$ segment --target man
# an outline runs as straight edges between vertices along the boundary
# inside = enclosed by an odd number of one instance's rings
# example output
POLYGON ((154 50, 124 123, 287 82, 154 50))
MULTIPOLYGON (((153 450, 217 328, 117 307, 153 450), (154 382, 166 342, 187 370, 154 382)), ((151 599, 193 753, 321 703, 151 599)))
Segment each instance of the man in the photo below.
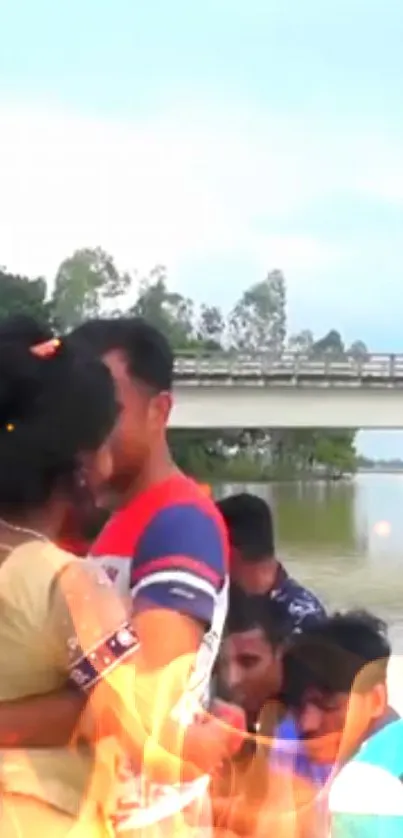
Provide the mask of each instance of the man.
MULTIPOLYGON (((305 828, 307 819, 304 811, 301 819, 301 811, 309 805, 312 815, 312 805, 316 792, 311 783, 322 768, 311 763, 300 744, 297 726, 280 699, 282 682, 282 659, 292 636, 293 627, 285 604, 257 596, 249 596, 232 586, 226 632, 219 658, 218 669, 219 685, 224 696, 244 708, 251 736, 242 749, 226 766, 215 786, 214 810, 217 821, 225 819, 226 826, 236 833, 243 833, 264 809, 271 809, 271 822, 265 825, 277 834, 283 826, 287 835, 295 828, 299 819, 305 828)), ((328 775, 327 766, 322 770, 321 785, 326 781, 328 775)), ((317 818, 309 817, 309 829, 317 818)))
POLYGON ((213 785, 213 804, 216 825, 229 830, 236 834, 253 834, 253 825, 266 796, 268 779, 268 758, 257 746, 257 734, 263 713, 266 727, 270 727, 272 736, 283 710, 276 699, 281 687, 281 660, 283 648, 290 632, 290 625, 287 612, 281 604, 263 601, 261 597, 249 597, 232 585, 230 592, 229 609, 225 635, 221 649, 217 669, 218 692, 244 709, 250 735, 243 747, 232 759, 224 764, 213 785))
POLYGON ((287 611, 283 605, 274 601, 267 601, 258 596, 250 597, 231 585, 228 617, 226 625, 226 631, 218 661, 218 680, 224 697, 242 707, 246 713, 248 729, 253 734, 258 728, 262 711, 270 701, 277 703, 282 681, 282 657, 285 645, 290 637, 292 628, 287 611))
POLYGON ((379 835, 394 838, 403 834, 403 722, 388 705, 387 669, 391 651, 384 623, 371 615, 360 611, 328 617, 321 625, 313 626, 296 638, 284 658, 284 699, 293 711, 307 754, 318 763, 332 763, 338 767, 336 777, 330 782, 329 805, 332 838, 374 838, 379 835))
POLYGON ((246 493, 228 496, 217 504, 227 526, 230 543, 230 568, 231 580, 248 594, 266 594, 270 600, 285 604, 295 628, 301 629, 306 625, 325 616, 325 609, 317 597, 310 591, 291 578, 276 556, 272 515, 268 504, 258 496, 246 493))
MULTIPOLYGON (((227 601, 227 545, 225 528, 212 500, 191 481, 180 473, 171 459, 166 437, 166 429, 172 402, 173 356, 167 341, 156 329, 141 320, 111 320, 88 323, 76 332, 75 339, 85 342, 101 355, 113 374, 122 411, 112 442, 115 476, 109 488, 123 507, 106 526, 92 549, 92 558, 99 559, 123 595, 131 592, 137 617, 136 626, 146 662, 155 670, 184 655, 198 652, 198 658, 184 702, 178 717, 192 718, 195 706, 204 697, 218 650, 226 613, 227 601)), ((158 819, 163 811, 162 795, 156 790, 157 802, 147 807, 130 818, 130 824, 142 825, 142 817, 158 819)), ((168 811, 173 805, 167 787, 163 793, 168 811)), ((191 789, 184 787, 184 800, 191 799, 191 789)), ((199 748, 208 743, 207 735, 199 748)), ((160 713, 156 705, 153 714, 160 713)))
MULTIPOLYGON (((120 418, 111 440, 114 462, 114 476, 102 499, 119 507, 93 546, 92 558, 102 564, 122 594, 132 597, 135 629, 139 638, 144 675, 149 676, 149 688, 143 698, 136 696, 145 724, 166 750, 178 752, 178 729, 185 730, 182 750, 184 759, 207 771, 234 746, 228 732, 212 721, 202 725, 191 724, 207 695, 211 671, 217 654, 226 613, 228 549, 224 524, 212 501, 195 484, 180 473, 171 459, 166 438, 166 428, 172 403, 173 357, 168 343, 158 331, 141 319, 95 320, 79 328, 70 339, 93 349, 108 365, 114 377, 121 408, 120 418), (192 661, 193 666, 170 678, 166 675, 174 661, 192 661)), ((208 783, 205 774, 191 784, 177 782, 177 786, 146 784, 141 776, 141 766, 135 766, 138 783, 129 789, 130 799, 123 799, 117 822, 118 828, 141 828, 186 809, 203 799, 208 783)), ((11 725, 20 744, 60 744, 70 734, 81 708, 75 696, 55 696, 53 707, 29 702, 19 707, 0 707, 0 746, 6 734, 4 728, 11 725), (46 716, 54 718, 57 701, 63 714, 58 731, 48 731, 46 716)))

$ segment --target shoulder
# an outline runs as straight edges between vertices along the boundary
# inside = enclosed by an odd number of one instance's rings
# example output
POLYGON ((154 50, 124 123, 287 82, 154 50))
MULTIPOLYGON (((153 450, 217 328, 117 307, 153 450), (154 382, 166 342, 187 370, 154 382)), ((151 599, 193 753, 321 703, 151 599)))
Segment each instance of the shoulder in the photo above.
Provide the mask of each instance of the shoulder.
POLYGON ((352 760, 341 770, 332 783, 329 796, 329 806, 331 813, 336 814, 391 816, 403 817, 403 785, 400 779, 394 776, 383 768, 367 763, 352 760))
POLYGON ((29 565, 29 574, 26 579, 31 583, 51 581, 56 576, 66 567, 77 561, 77 558, 72 554, 60 548, 51 542, 37 541, 29 541, 12 550, 8 558, 3 564, 2 569, 9 573, 19 573, 26 574, 29 565))
POLYGON ((172 493, 153 514, 135 545, 131 567, 130 586, 134 597, 141 593, 159 604, 210 622, 218 597, 226 588, 225 583, 228 565, 228 546, 225 529, 213 503, 190 486, 188 492, 186 486, 181 485, 181 491, 172 493))
POLYGON ((49 542, 29 541, 14 549, 3 563, 0 570, 0 587, 2 599, 17 608, 23 611, 27 621, 40 625, 46 617, 50 600, 61 576, 77 561, 75 557, 49 542))
POLYGON ((274 593, 274 598, 286 604, 290 615, 297 620, 304 619, 310 617, 317 619, 325 616, 325 608, 316 594, 309 589, 305 587, 290 576, 286 576, 284 580, 274 593))
POLYGON ((151 531, 164 530, 165 535, 177 532, 178 526, 188 528, 189 524, 194 523, 200 528, 204 525, 214 525, 224 543, 227 537, 226 529, 222 516, 213 501, 205 495, 193 480, 181 475, 176 475, 133 498, 124 508, 119 510, 113 515, 105 526, 92 547, 92 555, 111 555, 128 556, 134 549, 137 553, 137 546, 144 536, 151 531))
POLYGON ((223 561, 227 561, 228 547, 225 529, 213 504, 208 499, 191 496, 172 499, 155 512, 137 542, 135 552, 137 557, 143 556, 150 553, 161 554, 174 553, 178 555, 189 554, 198 557, 209 556, 213 559, 221 557, 223 561))

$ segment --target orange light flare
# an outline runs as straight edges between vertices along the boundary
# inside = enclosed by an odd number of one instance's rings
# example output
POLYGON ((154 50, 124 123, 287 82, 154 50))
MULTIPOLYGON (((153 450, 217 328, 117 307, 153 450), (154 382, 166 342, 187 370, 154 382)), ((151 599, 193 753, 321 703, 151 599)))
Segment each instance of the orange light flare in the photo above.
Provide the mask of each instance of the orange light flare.
POLYGON ((391 532, 391 527, 390 523, 386 520, 382 520, 374 523, 373 531, 375 535, 382 538, 386 538, 390 536, 391 532))

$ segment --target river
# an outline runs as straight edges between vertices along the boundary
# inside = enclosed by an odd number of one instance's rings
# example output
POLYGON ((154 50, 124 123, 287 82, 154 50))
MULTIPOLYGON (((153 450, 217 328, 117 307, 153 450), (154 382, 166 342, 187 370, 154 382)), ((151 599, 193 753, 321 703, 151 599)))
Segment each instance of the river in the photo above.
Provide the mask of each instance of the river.
POLYGON ((388 622, 394 651, 398 654, 390 681, 394 702, 403 710, 403 689, 399 689, 398 682, 403 685, 403 474, 359 474, 353 480, 330 483, 319 482, 221 486, 216 493, 222 495, 237 491, 255 492, 269 501, 273 510, 276 535, 277 553, 291 574, 316 591, 330 608, 351 607, 366 607, 388 622))

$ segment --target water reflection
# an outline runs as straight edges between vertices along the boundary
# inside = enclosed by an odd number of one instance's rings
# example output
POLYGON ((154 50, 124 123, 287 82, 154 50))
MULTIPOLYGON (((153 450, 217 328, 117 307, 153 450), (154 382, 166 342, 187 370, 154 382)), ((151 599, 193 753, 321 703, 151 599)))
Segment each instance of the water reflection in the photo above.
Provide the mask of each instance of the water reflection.
POLYGON ((240 491, 249 491, 258 494, 270 503, 275 519, 277 540, 288 554, 297 556, 309 553, 313 559, 321 559, 325 555, 332 556, 336 553, 345 558, 362 559, 368 548, 368 529, 365 522, 357 511, 357 485, 355 481, 341 481, 333 484, 323 481, 295 482, 267 485, 239 485, 221 487, 220 495, 240 491))

